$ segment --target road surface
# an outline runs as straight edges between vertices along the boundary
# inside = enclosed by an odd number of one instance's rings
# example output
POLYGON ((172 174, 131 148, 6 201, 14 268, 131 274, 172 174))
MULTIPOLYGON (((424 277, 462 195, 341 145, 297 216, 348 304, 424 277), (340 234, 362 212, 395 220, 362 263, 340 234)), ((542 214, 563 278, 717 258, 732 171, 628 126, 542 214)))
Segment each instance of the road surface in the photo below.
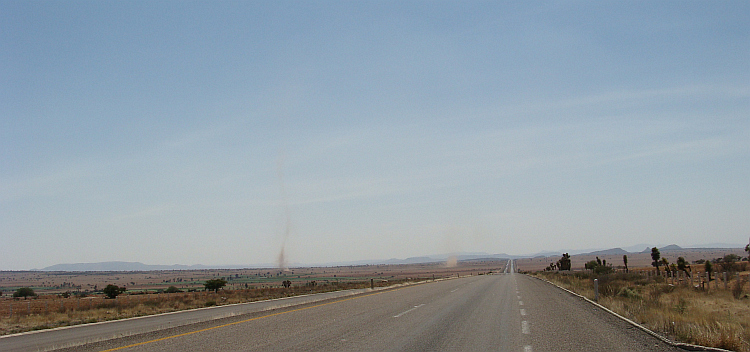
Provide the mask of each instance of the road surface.
MULTIPOLYGON (((681 351, 580 299, 549 284, 527 276, 513 273, 510 265, 507 274, 485 275, 413 285, 387 290, 375 291, 271 310, 264 310, 203 322, 158 330, 74 347, 70 351, 159 351, 168 350, 191 351, 521 351, 681 351)), ((4 346, 0 338, 0 350, 10 350, 5 348, 24 348, 21 344, 4 346)), ((176 320, 181 314, 173 314, 176 320)))

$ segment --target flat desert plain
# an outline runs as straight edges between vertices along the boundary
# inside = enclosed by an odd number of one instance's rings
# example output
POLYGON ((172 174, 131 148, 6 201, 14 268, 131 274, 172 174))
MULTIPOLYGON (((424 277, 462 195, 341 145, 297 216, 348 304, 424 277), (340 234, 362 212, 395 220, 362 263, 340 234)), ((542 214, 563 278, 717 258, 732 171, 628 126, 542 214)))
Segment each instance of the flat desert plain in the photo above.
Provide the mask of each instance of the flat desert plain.
POLYGON ((294 285, 303 285, 313 281, 320 283, 347 282, 376 280, 381 281, 456 276, 474 275, 503 270, 507 260, 486 259, 482 260, 461 261, 453 265, 443 262, 416 264, 388 265, 365 265, 353 266, 294 268, 283 270, 276 268, 232 269, 183 270, 81 272, 11 271, 0 272, 0 291, 6 300, 18 287, 32 287, 37 294, 58 294, 66 292, 93 292, 112 284, 127 288, 128 292, 141 291, 155 292, 173 286, 181 290, 203 290, 206 280, 222 278, 228 281, 226 289, 237 289, 281 286, 283 281, 288 280, 294 285))

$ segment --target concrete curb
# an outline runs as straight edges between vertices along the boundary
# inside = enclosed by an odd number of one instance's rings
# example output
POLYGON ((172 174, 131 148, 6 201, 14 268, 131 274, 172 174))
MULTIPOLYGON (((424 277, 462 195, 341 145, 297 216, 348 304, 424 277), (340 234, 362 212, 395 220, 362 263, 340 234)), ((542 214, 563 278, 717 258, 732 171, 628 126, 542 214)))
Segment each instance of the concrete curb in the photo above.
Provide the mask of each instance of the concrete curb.
POLYGON ((548 280, 530 275, 525 275, 527 276, 545 282, 584 300, 602 310, 611 314, 612 315, 625 321, 637 328, 651 335, 668 344, 681 349, 689 351, 723 352, 733 352, 729 350, 718 348, 695 345, 685 343, 675 342, 661 335, 656 333, 645 327, 625 317, 624 317, 613 311, 584 296, 560 286, 548 280))

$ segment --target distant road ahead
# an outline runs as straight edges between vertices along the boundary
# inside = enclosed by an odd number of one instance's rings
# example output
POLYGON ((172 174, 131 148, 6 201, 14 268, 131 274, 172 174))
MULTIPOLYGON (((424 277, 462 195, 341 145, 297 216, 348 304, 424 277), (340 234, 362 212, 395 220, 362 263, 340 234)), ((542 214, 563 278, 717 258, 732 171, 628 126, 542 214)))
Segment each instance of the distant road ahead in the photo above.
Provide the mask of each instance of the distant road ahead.
POLYGON ((548 284, 524 275, 508 273, 455 279, 374 292, 270 311, 258 312, 85 345, 70 350, 83 351, 117 350, 122 351, 343 351, 520 351, 680 351, 577 298, 548 284))

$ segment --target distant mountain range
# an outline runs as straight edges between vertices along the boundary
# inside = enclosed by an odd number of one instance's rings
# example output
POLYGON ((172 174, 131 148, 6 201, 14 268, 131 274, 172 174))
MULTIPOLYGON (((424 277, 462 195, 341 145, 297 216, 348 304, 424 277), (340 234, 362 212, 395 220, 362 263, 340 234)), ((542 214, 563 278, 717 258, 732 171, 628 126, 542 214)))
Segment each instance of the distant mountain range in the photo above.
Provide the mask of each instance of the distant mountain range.
POLYGON ((114 261, 110 262, 88 263, 59 264, 39 269, 39 271, 120 271, 143 271, 166 270, 190 270, 213 269, 230 269, 245 268, 248 266, 209 266, 197 264, 198 265, 150 265, 137 262, 131 262, 114 261))
MULTIPOLYGON (((464 261, 486 259, 502 260, 528 258, 558 256, 565 252, 574 255, 614 255, 650 252, 653 246, 646 244, 639 244, 631 247, 594 250, 575 250, 545 251, 527 255, 509 255, 504 253, 492 254, 481 252, 468 252, 452 254, 444 254, 428 256, 412 257, 404 259, 371 260, 336 262, 316 264, 292 264, 291 267, 302 266, 345 266, 390 264, 394 265, 442 262, 446 262, 453 257, 458 261, 464 261)), ((90 271, 141 271, 174 270, 230 269, 255 268, 268 268, 275 267, 274 264, 238 265, 182 265, 178 264, 172 265, 151 265, 135 262, 112 261, 112 262, 60 264, 38 269, 32 269, 36 271, 67 271, 71 272, 90 271)), ((656 246, 663 252, 691 249, 722 248, 744 248, 744 245, 722 244, 718 243, 684 248, 674 244, 665 246, 656 246)))
MULTIPOLYGON (((226 265, 222 266, 212 265, 181 265, 177 264, 173 265, 150 265, 137 262, 131 262, 114 261, 110 262, 61 264, 50 266, 40 269, 33 269, 33 271, 67 271, 71 272, 92 271, 145 271, 168 270, 192 270, 215 269, 269 268, 275 267, 275 264, 245 265, 226 265)), ((462 261, 482 259, 509 259, 513 256, 502 254, 466 253, 453 255, 449 254, 432 256, 412 257, 404 259, 373 260, 338 262, 321 264, 303 265, 292 264, 291 267, 300 266, 342 266, 365 265, 390 264, 394 265, 403 264, 416 264, 421 263, 444 262, 455 255, 457 261, 462 261)))

